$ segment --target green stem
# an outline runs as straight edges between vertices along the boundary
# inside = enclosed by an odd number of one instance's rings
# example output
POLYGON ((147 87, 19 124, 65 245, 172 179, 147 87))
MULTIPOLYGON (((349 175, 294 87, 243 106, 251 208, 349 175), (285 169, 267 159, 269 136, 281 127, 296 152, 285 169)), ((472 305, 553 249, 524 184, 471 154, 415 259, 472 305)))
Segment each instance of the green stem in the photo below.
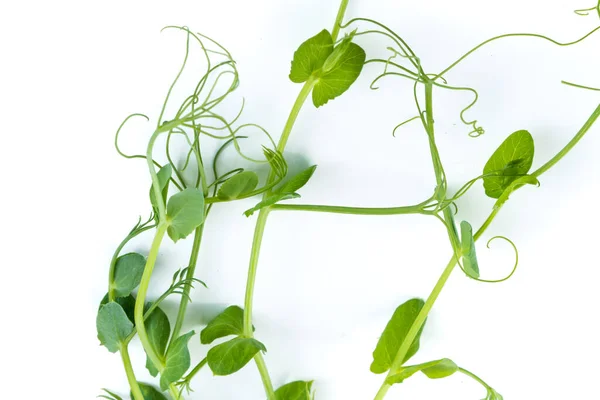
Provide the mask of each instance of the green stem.
POLYGON ((269 374, 266 364, 263 357, 262 353, 258 352, 254 358, 256 364, 262 379, 264 388, 268 399, 276 399, 275 393, 273 387, 269 374))
POLYGON ((283 153, 292 130, 300 111, 311 92, 318 80, 315 76, 311 76, 304 84, 293 106, 285 125, 277 146, 277 150, 282 153, 283 153))
MULTIPOLYGON (((262 209, 259 213, 255 230, 251 252, 245 298, 243 322, 243 329, 245 337, 253 337, 252 313, 254 289, 256 277, 259 253, 266 224, 270 209, 268 207, 262 209)), ((305 102, 318 80, 315 76, 311 76, 304 84, 293 106, 285 125, 281 136, 277 145, 277 151, 283 154, 288 140, 298 116, 305 102)), ((269 400, 274 400, 275 396, 272 383, 265 363, 260 351, 254 358, 269 400)), ((342 0, 333 31, 332 37, 335 42, 339 33, 339 27, 344 16, 349 0, 342 0)), ((271 184, 275 178, 275 174, 272 169, 267 180, 267 185, 271 184)), ((263 194, 263 199, 265 199, 270 195, 270 190, 263 194)))
POLYGON ((269 208, 263 208, 259 213, 256 225, 252 244, 245 296, 243 322, 243 328, 244 336, 249 338, 253 337, 252 313, 253 307, 253 298, 259 255, 265 228, 269 212, 269 208))
POLYGON ((199 362, 190 372, 190 373, 183 378, 184 381, 189 382, 193 379, 198 372, 207 364, 207 359, 206 357, 199 362))
MULTIPOLYGON (((250 258, 246 289, 244 308, 243 329, 245 337, 253 337, 252 313, 253 309, 253 297, 260 249, 267 219, 270 210, 267 206, 259 212, 255 229, 250 258)), ((317 80, 313 77, 310 77, 301 90, 288 118, 277 147, 277 151, 283 153, 292 129, 301 109, 317 80)), ((270 378, 262 355, 259 352, 254 358, 258 368, 269 400, 275 400, 274 392, 270 378)), ((272 170, 267 180, 267 185, 273 182, 275 178, 274 172, 272 170)), ((264 193, 263 200, 269 195, 269 191, 264 193)))
POLYGON ((332 38, 334 43, 336 42, 343 20, 349 1, 350 0, 342 0, 339 9, 336 19, 335 23, 332 30, 332 38))
POLYGON ((134 400, 144 400, 144 397, 134 373, 131 361, 128 350, 127 344, 125 344, 120 346, 120 349, 119 349, 129 384, 134 400))
POLYGON ((550 160, 541 167, 532 173, 531 175, 537 178, 552 167, 566 155, 583 137, 600 116, 600 103, 580 130, 562 150, 558 153, 550 160))
POLYGON ((184 397, 180 396, 180 392, 174 384, 170 384, 168 390, 173 400, 182 400, 183 398, 184 397))
POLYGON ((195 231, 193 244, 185 280, 188 280, 184 287, 180 302, 177 318, 171 336, 171 343, 177 338, 178 338, 182 327, 189 302, 189 295, 192 285, 192 279, 194 276, 198 258, 200 246, 202 239, 203 229, 205 224, 203 222, 195 231))
MULTIPOLYGON (((448 279, 453 271, 457 263, 456 257, 454 255, 450 260, 432 291, 408 332, 398 351, 390 369, 389 376, 399 369, 410 347, 426 319, 448 279)), ((532 175, 538 177, 553 166, 568 153, 568 152, 585 134, 600 116, 600 104, 577 134, 560 152, 539 169, 535 171, 532 175)), ((476 241, 480 238, 500 211, 501 207, 496 207, 475 234, 473 239, 476 241)), ((382 400, 391 386, 383 383, 374 400, 382 400)))
POLYGON ((488 384, 476 375, 469 371, 463 368, 459 368, 458 371, 468 376, 473 379, 479 383, 487 389, 491 388, 490 387, 488 384))
POLYGON ((157 257, 161 242, 167 229, 166 223, 159 224, 149 253, 147 259, 137 295, 134 312, 135 326, 142 345, 146 353, 159 372, 162 373, 164 369, 164 363, 155 351, 149 340, 144 321, 144 310, 148 288, 157 257))
POLYGON ((271 210, 296 211, 305 211, 356 215, 378 215, 382 216, 408 214, 426 214, 427 212, 423 210, 423 205, 406 206, 400 207, 376 208, 353 207, 318 205, 284 204, 276 204, 271 206, 271 210))

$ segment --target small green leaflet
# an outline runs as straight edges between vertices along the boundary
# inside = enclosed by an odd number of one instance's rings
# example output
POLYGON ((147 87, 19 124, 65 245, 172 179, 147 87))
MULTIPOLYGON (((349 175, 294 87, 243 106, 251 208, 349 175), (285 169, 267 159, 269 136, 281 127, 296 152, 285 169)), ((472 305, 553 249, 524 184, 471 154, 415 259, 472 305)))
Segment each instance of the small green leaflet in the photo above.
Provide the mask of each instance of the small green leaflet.
POLYGON ((360 75, 366 59, 366 53, 361 47, 354 43, 351 43, 352 34, 343 40, 325 62, 323 74, 319 76, 318 80, 313 89, 312 95, 313 103, 317 108, 325 104, 330 100, 334 99, 347 91, 360 75), (324 69, 327 65, 327 70, 324 69))
POLYGON ((466 221, 461 221, 461 248, 463 264, 463 267, 467 275, 472 278, 479 278, 480 274, 476 253, 475 244, 471 225, 466 221))
POLYGON ((510 135, 498 148, 493 154, 486 164, 483 171, 484 174, 494 174, 490 176, 483 177, 483 182, 486 194, 490 197, 498 199, 509 186, 513 182, 523 175, 527 174, 531 167, 533 162, 534 152, 534 142, 533 138, 529 132, 525 130, 520 130, 510 135))
POLYGON ((218 345, 212 348, 208 351, 207 358, 208 365, 215 375, 223 376, 233 374, 242 368, 260 351, 266 352, 265 346, 260 342, 252 338, 238 337, 218 345))
POLYGON ((301 196, 296 193, 289 193, 287 194, 275 194, 260 202, 257 205, 250 209, 245 211, 244 214, 248 217, 254 214, 254 212, 258 211, 263 208, 268 207, 277 203, 281 201, 298 198, 301 196))
POLYGON ((170 384, 175 382, 181 378, 190 367, 190 356, 188 346, 189 339, 196 333, 192 331, 181 336, 174 340, 167 351, 166 357, 165 368, 161 375, 160 382, 160 386, 163 391, 167 389, 170 384))
POLYGON ((243 332, 243 309, 237 306, 231 306, 227 308, 220 314, 208 323, 208 325, 201 331, 200 338, 202 344, 211 344, 214 340, 231 335, 241 335, 243 332))
POLYGON ((254 207, 244 212, 244 214, 248 217, 252 215, 257 211, 263 208, 271 206, 281 201, 292 199, 301 197, 300 195, 294 192, 301 188, 307 183, 314 173, 317 167, 318 166, 314 165, 296 175, 274 191, 274 194, 268 197, 264 200, 260 202, 254 207))
POLYGON ((175 242, 187 236, 203 223, 204 219, 204 195, 201 190, 194 188, 188 188, 172 196, 169 200, 167 206, 167 216, 169 221, 168 234, 171 239, 175 242))
POLYGON ((304 186, 305 186, 314 173, 317 167, 318 166, 314 165, 296 175, 286 182, 279 188, 275 190, 276 193, 285 194, 290 194, 296 192, 304 186))
POLYGON ((445 358, 443 359, 437 360, 417 365, 402 368, 399 372, 387 378, 385 383, 391 385, 397 383, 401 383, 408 378, 420 371, 422 372, 431 379, 438 379, 450 376, 458 371, 458 366, 450 359, 445 358))
MULTIPOLYGON (((118 297, 114 300, 122 307, 131 323, 135 325, 134 318, 135 298, 131 295, 125 297, 118 297)), ((107 293, 102 300, 99 309, 104 305, 109 303, 107 293)))
POLYGON ((114 353, 118 351, 121 345, 133 330, 134 326, 126 314, 121 305, 115 302, 109 302, 101 307, 98 313, 96 323, 99 341, 111 352, 114 353))
POLYGON ((295 83, 302 83, 307 81, 311 75, 320 69, 328 57, 333 51, 333 41, 331 35, 327 30, 323 30, 318 34, 302 43, 294 54, 293 60, 291 65, 290 80, 295 83))
POLYGON ((313 398, 312 393, 312 389, 313 381, 296 381, 285 384, 275 391, 275 400, 310 400, 313 398))
MULTIPOLYGON (((373 361, 370 368, 373 373, 378 374, 383 373, 389 370, 397 353, 407 334, 424 305, 424 301, 416 298, 407 301, 397 308, 384 330, 373 353, 373 361)), ((425 324, 423 324, 407 353, 403 363, 412 357, 418 351, 421 333, 425 324)))
POLYGON ((311 400, 313 397, 311 392, 312 390, 313 381, 294 381, 278 388, 275 392, 275 400, 311 400))
POLYGON ((113 290, 116 297, 124 297, 129 295, 140 283, 144 269, 146 260, 143 256, 137 253, 128 253, 118 258, 116 262, 113 280, 111 284, 113 290))
MULTIPOLYGON (((138 382, 138 384, 140 387, 144 400, 168 400, 162 393, 152 386, 144 383, 138 382)), ((130 396, 133 400, 133 395, 134 394, 130 393, 130 396)))
MULTIPOLYGON (((166 201, 168 192, 168 184, 172 174, 172 168, 170 164, 165 164, 157 173, 158 182, 161 190, 163 201, 167 202, 166 201)), ((158 212, 157 210, 158 206, 155 197, 153 188, 151 185, 150 190, 150 199, 153 209, 158 216, 158 212)))
MULTIPOLYGON (((164 311, 158 307, 145 319, 145 326, 149 341, 153 348, 160 358, 164 360, 166 349, 170 335, 170 323, 168 318, 164 311)), ((148 356, 146 359, 146 367, 152 376, 155 377, 158 375, 158 371, 148 356)))
POLYGON ((220 188, 217 194, 217 197, 222 200, 233 200, 252 192, 257 187, 259 180, 257 174, 251 171, 244 171, 233 176, 225 181, 220 188))
POLYGON ((295 53, 292 63, 290 78, 294 83, 303 83, 312 77, 317 78, 312 93, 313 103, 317 108, 344 93, 355 82, 362 70, 366 57, 364 50, 352 41, 354 34, 349 35, 334 49, 331 35, 326 29, 303 43, 295 53))

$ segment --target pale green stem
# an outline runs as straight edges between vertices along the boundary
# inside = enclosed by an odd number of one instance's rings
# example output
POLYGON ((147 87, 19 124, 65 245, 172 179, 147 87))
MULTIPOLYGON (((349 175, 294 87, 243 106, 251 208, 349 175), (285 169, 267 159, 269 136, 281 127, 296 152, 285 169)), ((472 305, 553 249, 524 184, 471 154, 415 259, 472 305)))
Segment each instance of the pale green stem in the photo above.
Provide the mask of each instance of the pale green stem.
MULTIPOLYGON (((253 298, 260 248, 269 211, 269 207, 261 209, 259 213, 256 224, 250 258, 247 282, 246 288, 243 319, 244 323, 243 329, 245 337, 253 337, 252 313, 253 309, 253 298)), ((282 135, 277 146, 277 150, 281 153, 283 153, 288 139, 302 106, 310 93, 316 82, 315 78, 311 77, 304 85, 292 109, 283 131, 282 135)), ((254 358, 258 368, 269 400, 275 400, 274 392, 270 378, 261 354, 259 352, 254 358)), ((267 181, 267 185, 273 182, 275 176, 272 170, 267 181)), ((264 200, 268 195, 267 191, 263 196, 264 200)))
POLYGON ((350 0, 342 0, 339 9, 336 19, 335 23, 332 30, 332 35, 333 43, 335 43, 339 34, 340 30, 343 20, 349 1, 350 0))
POLYGON ((184 321, 189 301, 189 295, 192 285, 192 278, 194 278, 202 237, 204 225, 204 223, 195 230, 194 240, 185 279, 189 281, 185 284, 181 298, 178 313, 171 337, 171 343, 177 338, 178 338, 184 321))
POLYGON ((427 211, 423 211, 423 205, 408 206, 400 207, 378 208, 349 207, 339 206, 315 205, 290 204, 276 204, 271 206, 271 210, 296 211, 304 211, 355 215, 376 215, 383 216, 409 214, 427 214, 427 211))
POLYGON ((150 342, 144 323, 144 311, 147 293, 150 281, 156 261, 161 243, 167 228, 166 224, 162 223, 158 225, 156 233, 149 252, 144 270, 137 295, 134 312, 135 322, 136 329, 144 350, 158 371, 162 373, 164 369, 164 363, 155 351, 150 342))
POLYGON ((264 208, 260 210, 257 220, 252 243, 249 269, 248 273, 244 305, 243 324, 243 328, 244 336, 249 338, 253 337, 252 310, 253 312, 253 298, 259 255, 265 228, 269 212, 269 208, 264 208))
MULTIPOLYGON (((253 297, 257 269, 258 257, 266 223, 269 212, 269 207, 262 209, 259 213, 255 230, 251 254, 245 298, 244 313, 244 324, 243 329, 245 337, 253 337, 252 313, 253 297)), ((283 154, 288 140, 299 113, 302 107, 318 80, 312 75, 304 84, 294 104, 277 145, 277 151, 283 154)), ((263 382, 267 396, 269 400, 275 400, 275 396, 272 383, 265 363, 261 353, 258 353, 254 358, 263 382)), ((334 25, 332 38, 335 42, 339 33, 339 27, 343 19, 349 0, 342 0, 338 14, 334 25)), ((267 180, 267 185, 271 184, 276 177, 272 169, 267 180)), ((264 193, 263 200, 270 194, 270 190, 264 193)))
POLYGON ((119 349, 125 370, 128 381, 134 400, 145 400, 138 383, 133 370, 131 361, 128 350, 127 344, 123 344, 125 345, 121 345, 119 349))
POLYGON ((275 393, 266 364, 263 357, 262 353, 258 352, 255 356, 254 359, 260 374, 262 378, 264 388, 268 399, 276 399, 275 393))

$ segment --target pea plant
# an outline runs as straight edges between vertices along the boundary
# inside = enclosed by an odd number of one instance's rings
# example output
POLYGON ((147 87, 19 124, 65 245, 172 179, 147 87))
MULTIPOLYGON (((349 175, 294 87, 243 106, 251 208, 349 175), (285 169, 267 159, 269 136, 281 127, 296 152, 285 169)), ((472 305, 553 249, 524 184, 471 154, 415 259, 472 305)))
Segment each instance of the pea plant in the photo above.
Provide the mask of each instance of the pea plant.
MULTIPOLYGON (((110 262, 107 294, 101 302, 97 317, 98 339, 111 353, 120 353, 130 390, 130 397, 135 400, 182 399, 191 392, 194 379, 201 369, 209 367, 213 374, 223 376, 233 374, 254 360, 268 400, 314 399, 313 381, 293 381, 275 389, 263 355, 267 348, 253 324, 253 298, 262 241, 270 213, 285 211, 370 215, 418 214, 438 220, 446 231, 453 253, 432 291, 425 299, 413 298, 398 306, 375 345, 370 372, 384 375, 380 388, 374 395, 375 400, 383 400, 391 386, 402 383, 419 372, 432 379, 441 379, 461 372, 485 388, 486 400, 499 400, 503 397, 489 384, 455 360, 442 357, 424 363, 408 364, 418 351, 428 315, 457 265, 467 278, 484 283, 502 282, 512 276, 518 265, 517 245, 504 236, 495 236, 487 241, 506 240, 515 251, 515 263, 510 273, 502 279, 482 279, 475 246, 514 192, 539 185, 543 176, 575 147, 600 116, 600 103, 562 150, 533 170, 534 156, 534 135, 524 129, 511 133, 491 156, 480 172, 455 192, 451 192, 436 140, 434 92, 438 90, 469 92, 474 100, 459 113, 469 135, 475 138, 485 133, 484 127, 465 116, 478 100, 478 92, 472 87, 451 85, 444 76, 474 52, 494 41, 523 36, 560 46, 575 45, 593 35, 600 27, 571 42, 561 42, 539 34, 520 33, 497 36, 477 45, 440 72, 431 72, 410 45, 398 34, 380 22, 364 18, 356 18, 343 22, 348 0, 342 0, 332 31, 324 29, 301 44, 293 54, 289 78, 301 88, 277 143, 258 123, 239 123, 244 106, 233 119, 222 115, 223 104, 238 88, 240 80, 234 57, 217 41, 184 27, 169 26, 164 29, 181 31, 185 38, 185 56, 180 70, 168 91, 144 154, 126 154, 119 146, 119 134, 132 118, 150 119, 141 113, 128 116, 117 130, 114 146, 123 157, 146 160, 150 175, 149 203, 150 217, 137 222, 117 247, 110 262), (427 138, 435 179, 431 196, 417 204, 383 208, 372 208, 286 203, 300 197, 299 193, 316 171, 316 165, 291 176, 283 153, 300 112, 309 97, 316 108, 322 107, 347 92, 367 66, 375 68, 377 75, 370 84, 373 89, 388 79, 406 79, 413 82, 414 116, 393 128, 395 133, 409 123, 420 123, 427 138), (220 204, 258 196, 257 204, 244 213, 247 218, 257 214, 250 256, 244 305, 230 305, 207 324, 200 333, 182 331, 192 288, 206 285, 197 276, 196 269, 204 228, 212 209, 220 204), (165 236, 176 242, 192 236, 193 243, 187 266, 174 272, 162 295, 149 300, 148 291, 152 280, 154 268, 165 236), (469 221, 460 220, 456 202, 478 183, 482 182, 486 195, 496 200, 483 224, 475 230, 469 221), (192 55, 197 48, 205 66, 195 85, 177 107, 173 107, 171 95, 192 55), (129 345, 137 336, 146 354, 146 368, 157 380, 156 385, 138 382, 129 354, 129 345), (257 159, 241 149, 248 129, 265 134, 267 145, 262 148, 263 157, 257 159), (227 151, 233 151, 246 164, 268 167, 266 177, 240 166, 227 171, 222 171, 220 159, 227 151), (377 37, 389 54, 388 58, 367 57, 366 51, 356 42, 365 36, 377 37), (152 232, 154 236, 147 254, 125 252, 129 242, 144 232, 152 232), (188 345, 191 339, 212 347, 198 364, 192 366, 188 345), (169 296, 180 296, 177 314, 169 317, 161 306, 169 296), (173 153, 175 139, 184 143, 187 150, 177 158, 173 153), (208 142, 217 142, 217 151, 210 155, 211 163, 205 162, 208 142), (164 151, 158 156, 155 147, 160 136, 165 141, 164 151), (230 339, 213 346, 215 339, 230 339)), ((116 400, 123 399, 111 390, 103 389, 102 398, 116 400)), ((582 15, 600 11, 600 3, 595 7, 575 11, 582 15)), ((596 91, 591 87, 564 81, 568 85, 596 91)))

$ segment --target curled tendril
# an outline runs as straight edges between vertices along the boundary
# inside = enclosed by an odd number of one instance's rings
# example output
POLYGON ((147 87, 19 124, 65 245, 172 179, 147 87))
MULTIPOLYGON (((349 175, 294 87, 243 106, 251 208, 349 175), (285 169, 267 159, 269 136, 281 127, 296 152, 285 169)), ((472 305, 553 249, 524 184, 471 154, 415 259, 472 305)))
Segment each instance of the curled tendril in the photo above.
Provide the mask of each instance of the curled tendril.
POLYGON ((473 277, 469 275, 460 262, 460 257, 457 256, 457 262, 462 271, 472 279, 484 283, 498 283, 503 282, 509 279, 513 276, 517 269, 519 262, 519 255, 517 247, 511 240, 504 236, 494 236, 487 242, 486 246, 489 250, 491 242, 497 239, 502 239, 508 242, 512 247, 515 253, 515 263, 510 273, 505 277, 501 279, 493 280, 489 280, 478 278, 473 277))
POLYGON ((118 128, 116 132, 114 141, 114 145, 118 154, 127 159, 140 158, 146 159, 146 155, 129 155, 123 152, 120 148, 118 142, 119 136, 123 128, 131 118, 138 117, 142 117, 149 121, 149 119, 146 115, 139 113, 131 114, 124 119, 118 128))
POLYGON ((467 121, 463 115, 474 106, 478 102, 479 96, 478 92, 474 89, 469 87, 457 87, 439 83, 432 81, 434 85, 438 87, 456 91, 467 91, 473 94, 474 98, 471 103, 461 110, 460 114, 460 118, 463 123, 464 124, 472 127, 473 130, 469 133, 469 136, 474 138, 482 135, 486 132, 483 128, 477 125, 478 120, 467 121))
POLYGON ((574 13, 581 16, 587 16, 593 11, 597 11, 599 18, 600 16, 600 0, 599 0, 597 5, 596 6, 585 9, 582 9, 574 10, 574 13))
MULTIPOLYGON (((149 119, 146 115, 138 113, 134 113, 126 117, 117 130, 115 136, 114 142, 114 146, 118 154, 123 157, 127 159, 142 159, 146 160, 146 155, 140 154, 127 154, 122 151, 119 145, 119 136, 123 128, 130 119, 134 117, 142 117, 149 121, 149 119)), ((170 181, 176 186, 178 190, 183 190, 182 185, 178 182, 171 176, 170 181)), ((153 164, 159 169, 164 166, 156 161, 157 160, 152 160, 153 164)))

